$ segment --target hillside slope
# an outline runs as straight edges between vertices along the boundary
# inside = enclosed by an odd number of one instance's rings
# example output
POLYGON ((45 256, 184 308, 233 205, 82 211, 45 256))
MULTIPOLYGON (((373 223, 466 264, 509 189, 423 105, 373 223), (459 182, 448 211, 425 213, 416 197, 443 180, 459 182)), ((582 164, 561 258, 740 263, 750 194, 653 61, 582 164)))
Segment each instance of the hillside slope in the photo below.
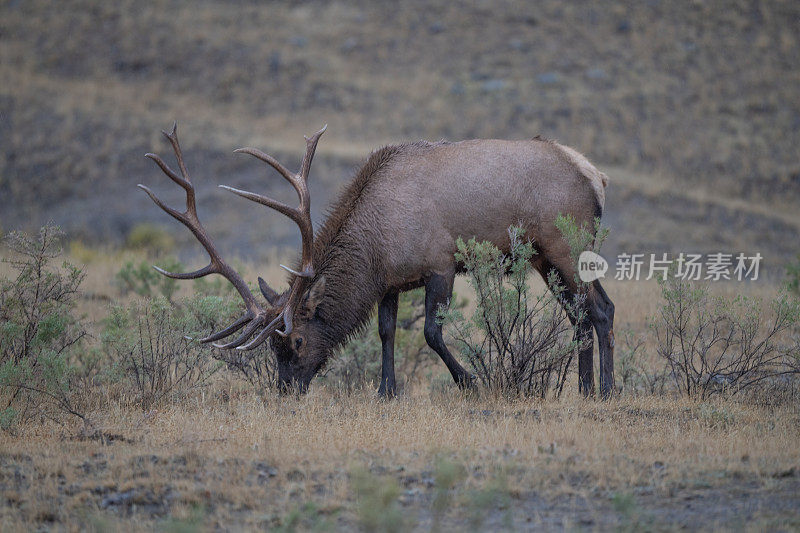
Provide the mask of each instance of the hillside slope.
MULTIPOLYGON (((651 251, 688 249, 761 251, 776 269, 794 254, 800 199, 800 56, 797 52, 800 5, 795 2, 609 3, 543 1, 534 8, 522 1, 478 3, 469 7, 446 2, 375 3, 371 2, 181 2, 63 2, 54 10, 51 3, 35 0, 0 4, 0 224, 2 228, 33 227, 50 218, 85 240, 118 242, 132 226, 144 220, 168 221, 133 187, 140 182, 169 186, 141 154, 153 150, 168 152, 156 133, 178 118, 183 146, 200 187, 202 207, 212 228, 238 252, 253 257, 266 245, 295 242, 294 230, 280 220, 211 191, 218 182, 262 188, 264 171, 256 162, 229 154, 234 147, 250 144, 275 153, 295 165, 302 151, 302 135, 329 123, 313 173, 316 215, 372 148, 398 140, 483 137, 526 138, 541 134, 578 148, 612 176, 607 213, 613 229, 608 250, 651 251)), ((281 195, 285 184, 275 181, 266 190, 281 195)))

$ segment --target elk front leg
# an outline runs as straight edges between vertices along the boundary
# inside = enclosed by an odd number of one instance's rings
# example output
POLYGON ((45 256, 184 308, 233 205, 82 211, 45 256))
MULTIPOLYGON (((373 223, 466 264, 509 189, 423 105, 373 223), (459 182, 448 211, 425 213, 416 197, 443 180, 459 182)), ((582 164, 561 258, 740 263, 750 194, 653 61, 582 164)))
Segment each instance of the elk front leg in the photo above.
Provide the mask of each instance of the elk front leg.
POLYGON ((460 388, 467 388, 473 385, 473 376, 463 368, 448 350, 443 339, 441 324, 437 321, 437 312, 441 306, 448 306, 452 293, 452 287, 455 273, 446 276, 434 273, 425 283, 425 318, 424 333, 427 344, 440 356, 450 372, 454 380, 460 388))
POLYGON ((395 372, 394 363, 394 345, 396 326, 396 321, 398 306, 398 293, 390 293, 385 295, 379 304, 378 311, 378 328, 379 334, 382 344, 382 374, 381 381, 378 393, 381 397, 394 397, 396 392, 395 372))

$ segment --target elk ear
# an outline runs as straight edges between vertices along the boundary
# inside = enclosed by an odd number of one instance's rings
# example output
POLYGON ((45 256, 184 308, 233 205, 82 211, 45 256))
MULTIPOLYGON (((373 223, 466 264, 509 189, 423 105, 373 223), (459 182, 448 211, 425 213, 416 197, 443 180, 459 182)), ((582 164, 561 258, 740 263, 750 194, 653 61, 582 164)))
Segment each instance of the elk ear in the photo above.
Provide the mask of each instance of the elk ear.
POLYGON ((269 286, 263 278, 259 277, 258 278, 259 287, 263 295, 270 305, 275 305, 276 302, 279 296, 279 294, 269 286))
POLYGON ((312 315, 321 301, 324 294, 326 281, 324 276, 321 276, 309 289, 305 298, 305 305, 311 315, 312 315))

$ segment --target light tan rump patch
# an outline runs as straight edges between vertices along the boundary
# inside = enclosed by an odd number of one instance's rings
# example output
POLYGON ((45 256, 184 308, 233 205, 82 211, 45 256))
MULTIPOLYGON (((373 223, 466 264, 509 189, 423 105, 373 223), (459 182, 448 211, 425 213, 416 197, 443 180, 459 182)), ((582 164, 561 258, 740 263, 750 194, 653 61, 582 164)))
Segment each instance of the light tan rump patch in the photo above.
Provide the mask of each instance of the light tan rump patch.
POLYGON ((594 189, 600 206, 603 208, 605 200, 605 188, 608 184, 608 176, 604 173, 600 171, 588 161, 586 157, 570 147, 554 143, 568 158, 578 169, 581 174, 589 180, 594 189))

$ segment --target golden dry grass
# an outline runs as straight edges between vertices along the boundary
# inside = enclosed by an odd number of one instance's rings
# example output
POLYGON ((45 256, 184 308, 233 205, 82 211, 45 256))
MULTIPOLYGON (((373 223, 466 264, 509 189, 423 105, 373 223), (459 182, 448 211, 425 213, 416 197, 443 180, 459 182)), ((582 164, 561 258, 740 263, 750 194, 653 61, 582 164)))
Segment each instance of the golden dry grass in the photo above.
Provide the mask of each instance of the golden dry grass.
MULTIPOLYGON (((646 511, 658 498, 664 508, 693 495, 737 493, 779 495, 798 488, 794 472, 800 463, 800 420, 796 406, 768 409, 725 402, 706 404, 663 398, 625 398, 600 403, 569 394, 559 402, 490 402, 466 398, 453 390, 442 393, 416 391, 394 402, 377 402, 372 391, 347 396, 319 387, 300 399, 268 396, 264 404, 250 394, 223 402, 215 395, 145 413, 116 405, 104 405, 99 419, 106 433, 126 439, 104 443, 76 438, 80 428, 49 423, 25 425, 14 435, 0 435, 6 504, 2 509, 4 523, 16 529, 47 521, 79 527, 97 519, 134 529, 149 524, 162 524, 166 516, 187 516, 193 507, 203 509, 203 526, 235 529, 280 525, 289 511, 312 501, 323 516, 332 516, 339 528, 358 521, 350 477, 361 468, 380 478, 397 480, 403 490, 399 498, 405 513, 422 527, 429 519, 437 465, 446 460, 463 466, 467 475, 456 486, 457 495, 486 487, 504 475, 513 523, 523 527, 548 517, 564 498, 585 500, 585 508, 558 518, 564 527, 581 519, 600 528, 624 523, 626 519, 609 504, 619 494, 633 494, 646 511), (131 501, 119 497, 129 491, 131 501)), ((703 515, 676 516, 671 526, 711 526, 722 516, 709 507, 708 522, 685 524, 703 515)), ((738 519, 781 517, 786 510, 766 505, 738 519)), ((456 506, 444 518, 458 526, 470 501, 456 499, 456 506)), ((729 527, 735 514, 719 522, 729 527)), ((490 507, 487 518, 502 512, 490 507)))

